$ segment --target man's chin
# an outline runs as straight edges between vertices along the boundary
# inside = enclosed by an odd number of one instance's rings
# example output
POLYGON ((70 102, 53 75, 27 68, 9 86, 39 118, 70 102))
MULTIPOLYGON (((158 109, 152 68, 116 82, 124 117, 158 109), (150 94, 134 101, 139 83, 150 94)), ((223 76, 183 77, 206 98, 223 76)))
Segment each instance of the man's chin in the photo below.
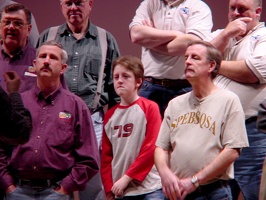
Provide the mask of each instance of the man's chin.
POLYGON ((18 45, 19 43, 19 39, 18 41, 17 37, 13 36, 7 36, 5 40, 4 38, 4 43, 10 45, 18 45))
POLYGON ((50 72, 46 71, 48 72, 43 72, 43 70, 40 74, 39 72, 39 76, 43 78, 50 78, 51 76, 50 72))

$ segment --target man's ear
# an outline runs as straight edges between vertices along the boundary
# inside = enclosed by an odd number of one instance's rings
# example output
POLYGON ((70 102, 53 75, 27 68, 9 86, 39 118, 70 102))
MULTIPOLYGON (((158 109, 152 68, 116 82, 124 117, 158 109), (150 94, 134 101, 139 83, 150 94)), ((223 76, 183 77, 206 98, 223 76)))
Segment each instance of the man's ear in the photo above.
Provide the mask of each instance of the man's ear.
POLYGON ((60 74, 63 74, 65 71, 67 67, 67 66, 66 62, 65 64, 62 64, 62 67, 60 71, 60 74))
POLYGON ((210 63, 209 70, 210 73, 215 70, 216 64, 216 62, 215 61, 211 61, 210 63))
POLYGON ((261 7, 257 7, 255 11, 257 16, 260 17, 262 12, 262 8, 261 7))

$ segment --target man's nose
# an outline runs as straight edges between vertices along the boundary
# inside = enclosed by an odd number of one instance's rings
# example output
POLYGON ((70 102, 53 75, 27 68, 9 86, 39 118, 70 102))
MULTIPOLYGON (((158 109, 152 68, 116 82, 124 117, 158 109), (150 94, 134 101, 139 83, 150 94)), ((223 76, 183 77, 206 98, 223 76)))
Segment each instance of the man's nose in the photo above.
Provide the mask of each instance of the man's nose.
POLYGON ((240 15, 240 13, 238 9, 239 8, 235 8, 233 11, 233 14, 236 16, 240 15))
POLYGON ((77 6, 73 1, 70 7, 70 9, 76 9, 77 7, 77 6))
POLYGON ((190 63, 190 58, 188 56, 185 60, 185 64, 190 63))
POLYGON ((50 57, 48 56, 46 56, 44 60, 45 63, 50 63, 50 57))

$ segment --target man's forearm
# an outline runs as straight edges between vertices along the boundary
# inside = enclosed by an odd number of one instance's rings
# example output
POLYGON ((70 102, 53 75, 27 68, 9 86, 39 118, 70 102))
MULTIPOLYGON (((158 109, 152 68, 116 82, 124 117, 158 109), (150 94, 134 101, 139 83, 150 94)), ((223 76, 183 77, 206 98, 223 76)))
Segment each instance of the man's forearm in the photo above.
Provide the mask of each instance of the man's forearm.
POLYGON ((192 34, 186 34, 180 33, 180 35, 178 36, 173 40, 166 44, 165 44, 152 48, 153 50, 162 54, 163 54, 171 56, 180 56, 184 55, 189 43, 193 42, 194 41, 200 40, 200 38, 192 34))
POLYGON ((222 152, 208 165, 196 174, 195 176, 198 178, 199 184, 203 184, 207 183, 210 180, 216 177, 227 170, 230 165, 239 157, 240 151, 241 150, 237 149, 224 148, 222 152))
POLYGON ((223 53, 230 40, 230 36, 229 38, 224 31, 222 32, 216 37, 211 41, 210 42, 211 44, 223 53))
POLYGON ((169 30, 160 30, 152 27, 141 25, 136 25, 132 27, 130 31, 131 41, 136 44, 140 45, 147 48, 153 48, 167 43, 171 41, 177 37, 178 33, 177 31, 169 30))
POLYGON ((245 61, 246 60, 241 60, 237 61, 222 61, 219 73, 220 74, 224 76, 237 82, 251 84, 258 83, 259 81, 257 77, 255 75, 248 67, 245 61))

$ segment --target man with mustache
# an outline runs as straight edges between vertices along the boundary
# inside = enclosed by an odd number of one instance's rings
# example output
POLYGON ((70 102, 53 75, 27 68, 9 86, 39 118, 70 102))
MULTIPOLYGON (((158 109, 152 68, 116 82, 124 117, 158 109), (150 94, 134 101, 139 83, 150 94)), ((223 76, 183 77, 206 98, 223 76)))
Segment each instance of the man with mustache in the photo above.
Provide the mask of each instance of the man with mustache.
POLYGON ((221 53, 208 42, 200 41, 196 41, 189 45, 185 54, 185 74, 187 79, 192 85, 192 92, 179 96, 170 101, 166 110, 165 114, 156 143, 155 156, 155 164, 161 177, 163 190, 167 198, 171 200, 231 200, 232 198, 228 181, 233 178, 233 163, 240 153, 242 148, 248 146, 247 136, 245 128, 243 110, 239 98, 232 92, 217 87, 213 82, 218 72, 222 58, 221 53))
MULTIPOLYGON (((214 39, 210 42, 222 51, 224 56, 219 73, 220 75, 216 78, 215 83, 218 86, 232 91, 238 95, 241 101, 245 114, 245 121, 250 147, 243 148, 241 156, 235 161, 235 179, 241 190, 245 199, 249 200, 258 199, 259 189, 263 163, 266 153, 266 135, 256 128, 256 121, 258 114, 259 105, 265 97, 266 91, 266 30, 264 22, 260 22, 260 18, 262 11, 262 0, 230 0, 228 16, 229 22, 225 29, 215 31, 213 34, 214 39)), ((237 184, 233 188, 235 198, 236 200, 239 192, 236 188, 237 184)))
POLYGON ((23 199, 36 199, 43 200, 47 199, 62 200, 69 200, 73 191, 84 189, 88 180, 89 180, 99 171, 99 154, 93 126, 91 119, 90 112, 85 103, 77 96, 62 87, 60 83, 60 78, 66 69, 67 53, 62 49, 61 45, 54 41, 50 41, 39 47, 34 64, 37 76, 37 84, 31 89, 21 94, 26 108, 28 108, 32 116, 33 127, 29 141, 24 144, 13 147, 12 151, 8 152, 4 145, 0 145, 0 188, 5 190, 6 199, 14 200, 23 199))
POLYGON ((31 29, 31 13, 29 9, 24 6, 20 4, 11 4, 4 7, 0 16, 1 20, 0 28, 0 32, 2 37, 0 48, 0 84, 6 92, 6 86, 4 83, 4 74, 8 71, 16 71, 21 79, 21 86, 19 92, 23 92, 27 90, 32 88, 36 81, 36 75, 32 63, 35 57, 36 52, 35 48, 31 47, 28 42, 28 37, 30 33, 31 29))

